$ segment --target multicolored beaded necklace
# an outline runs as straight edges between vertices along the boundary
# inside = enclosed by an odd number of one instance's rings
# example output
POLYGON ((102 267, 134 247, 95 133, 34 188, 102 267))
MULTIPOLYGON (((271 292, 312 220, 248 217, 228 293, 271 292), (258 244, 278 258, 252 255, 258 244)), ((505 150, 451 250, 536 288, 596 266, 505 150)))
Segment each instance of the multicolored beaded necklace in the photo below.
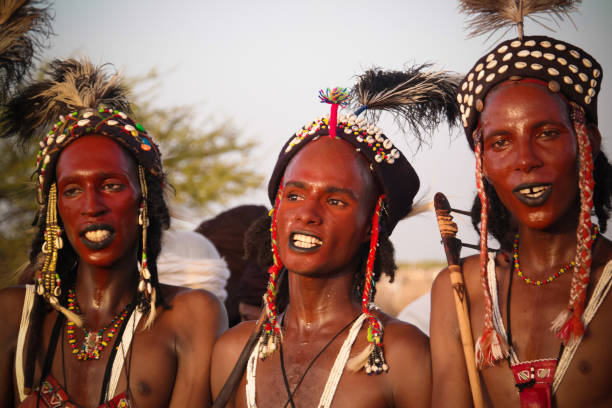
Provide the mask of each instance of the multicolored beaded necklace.
MULTIPOLYGON (((562 275, 575 266, 575 262, 573 261, 563 266, 556 272, 543 280, 536 280, 526 277, 520 269, 518 254, 519 234, 517 233, 514 240, 513 247, 513 267, 516 272, 518 277, 522 280, 528 284, 535 286, 542 286, 550 283, 562 275)), ((599 229, 597 225, 593 225, 591 232, 592 239, 595 240, 599 232, 599 229)))
MULTIPOLYGON (((80 347, 76 345, 75 327, 75 323, 71 321, 67 321, 67 328, 68 342, 73 354, 80 360, 84 361, 89 360, 99 360, 101 353, 115 335, 122 323, 130 312, 132 303, 128 303, 121 312, 114 316, 111 322, 99 330, 95 331, 90 330, 84 327, 83 330, 85 334, 84 340, 80 347)), ((67 298, 68 302, 68 309, 76 313, 80 314, 80 309, 76 298, 76 294, 73 289, 69 289, 67 298)))

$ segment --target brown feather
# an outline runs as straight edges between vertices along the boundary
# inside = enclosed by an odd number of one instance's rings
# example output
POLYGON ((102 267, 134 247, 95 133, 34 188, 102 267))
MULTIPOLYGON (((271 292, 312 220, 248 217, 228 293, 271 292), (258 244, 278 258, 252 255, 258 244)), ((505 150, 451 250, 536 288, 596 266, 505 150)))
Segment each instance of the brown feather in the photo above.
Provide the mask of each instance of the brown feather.
POLYGON ((40 49, 44 47, 49 36, 52 32, 50 23, 51 17, 47 8, 40 6, 40 1, 16 0, 0 0, 0 100, 5 101, 17 85, 27 74, 32 63, 40 49))
MULTIPOLYGON (((503 29, 511 29, 513 25, 522 26, 526 17, 549 29, 553 29, 542 22, 541 19, 557 24, 567 18, 571 20, 570 13, 577 11, 577 6, 582 0, 459 0, 459 11, 471 17, 466 21, 469 32, 468 37, 475 37, 486 33, 490 36, 503 29)), ((519 31, 519 36, 523 35, 519 31)))

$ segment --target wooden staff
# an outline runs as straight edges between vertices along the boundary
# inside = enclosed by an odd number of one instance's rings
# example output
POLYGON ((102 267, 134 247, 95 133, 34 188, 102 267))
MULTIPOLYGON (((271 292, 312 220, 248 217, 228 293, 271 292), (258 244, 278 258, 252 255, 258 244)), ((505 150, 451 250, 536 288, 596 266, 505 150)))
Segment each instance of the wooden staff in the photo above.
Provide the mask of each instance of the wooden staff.
MULTIPOLYGON (((236 363, 217 397, 213 403, 212 408, 225 408, 231 398, 234 394, 241 380, 247 366, 249 358, 253 350, 256 345, 263 330, 264 324, 267 320, 265 304, 260 314, 259 318, 236 363)), ((280 288, 287 274, 286 269, 283 268, 279 277, 277 286, 280 288)))
POLYGON ((451 285, 453 289, 454 297, 460 332, 473 401, 475 407, 479 408, 483 407, 483 400, 479 373, 476 366, 472 333, 463 275, 460 263, 460 252, 462 244, 460 240, 455 237, 458 230, 457 226, 453 221, 450 204, 444 194, 437 192, 434 198, 434 205, 443 245, 445 250, 450 276, 451 285))

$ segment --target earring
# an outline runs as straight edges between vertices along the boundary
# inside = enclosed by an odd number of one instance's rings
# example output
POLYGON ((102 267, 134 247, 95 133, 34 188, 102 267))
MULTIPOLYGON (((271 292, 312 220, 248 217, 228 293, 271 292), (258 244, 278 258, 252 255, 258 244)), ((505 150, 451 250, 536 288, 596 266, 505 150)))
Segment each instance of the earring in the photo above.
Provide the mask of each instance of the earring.
POLYGON ((44 259, 43 266, 37 279, 36 288, 37 294, 43 297, 54 308, 65 315, 70 320, 80 327, 84 326, 80 316, 60 305, 58 298, 61 294, 61 279, 59 275, 56 271, 59 250, 63 248, 63 240, 61 236, 62 231, 58 225, 57 210, 57 188, 54 182, 50 188, 47 200, 47 208, 45 221, 44 242, 42 246, 42 251, 44 255, 44 259))
POLYGON ((54 182, 50 188, 47 202, 47 206, 44 235, 44 242, 42 246, 42 251, 44 255, 44 261, 43 266, 37 279, 37 293, 45 298, 50 304, 54 305, 58 303, 58 298, 61 294, 61 280, 56 271, 58 252, 63 246, 63 241, 61 237, 61 230, 57 222, 57 192, 56 185, 54 182))

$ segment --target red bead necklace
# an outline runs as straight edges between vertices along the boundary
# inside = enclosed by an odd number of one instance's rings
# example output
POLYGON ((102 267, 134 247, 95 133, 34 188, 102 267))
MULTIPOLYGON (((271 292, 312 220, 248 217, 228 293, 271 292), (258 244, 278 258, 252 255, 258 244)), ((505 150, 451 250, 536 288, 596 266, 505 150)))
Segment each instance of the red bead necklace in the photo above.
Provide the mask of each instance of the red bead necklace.
MULTIPOLYGON (((130 311, 130 307, 131 303, 128 303, 122 311, 113 317, 111 322, 99 330, 95 331, 90 330, 84 327, 83 330, 85 334, 83 342, 80 347, 76 345, 75 327, 75 323, 71 321, 67 321, 67 328, 68 342, 73 354, 80 360, 84 361, 89 360, 99 360, 102 352, 114 336, 130 311)), ((69 288, 67 297, 68 301, 68 309, 76 313, 80 314, 80 309, 77 301, 75 291, 69 288)))
MULTIPOLYGON (((522 280, 528 284, 535 286, 540 286, 545 285, 550 283, 562 275, 575 266, 575 262, 573 261, 563 266, 556 272, 543 280, 536 280, 526 277, 520 269, 518 254, 519 234, 517 233, 514 240, 513 247, 513 267, 516 272, 518 277, 522 280)), ((591 236, 593 240, 595 240, 599 231, 598 225, 594 225, 591 232, 591 236)))

